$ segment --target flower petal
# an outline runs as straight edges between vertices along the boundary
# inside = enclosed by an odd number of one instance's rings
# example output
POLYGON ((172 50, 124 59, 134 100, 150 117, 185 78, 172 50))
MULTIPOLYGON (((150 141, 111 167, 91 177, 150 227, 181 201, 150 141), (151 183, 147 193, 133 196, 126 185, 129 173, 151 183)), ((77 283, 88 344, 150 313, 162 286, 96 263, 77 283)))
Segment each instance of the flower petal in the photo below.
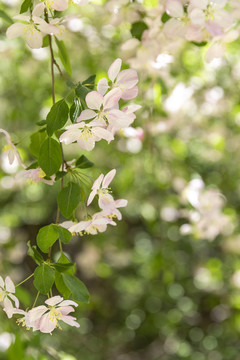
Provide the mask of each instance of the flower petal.
POLYGON ((44 2, 40 2, 42 3, 37 4, 34 8, 32 12, 32 15, 35 16, 39 17, 43 14, 45 7, 45 6, 44 2))
POLYGON ((102 184, 102 188, 107 188, 108 186, 111 182, 115 176, 116 174, 116 169, 114 169, 112 170, 105 175, 107 176, 105 176, 102 184))
POLYGON ((57 323, 57 319, 55 318, 50 318, 50 312, 48 312, 41 317, 39 325, 39 330, 43 333, 51 333, 56 327, 57 323))
POLYGON ((33 31, 25 34, 26 41, 29 46, 29 47, 34 49, 37 48, 41 48, 42 46, 42 36, 41 32, 35 29, 33 29, 33 31))
POLYGON ((176 18, 180 17, 180 18, 184 16, 184 11, 182 3, 178 0, 168 0, 166 4, 166 10, 167 14, 168 14, 173 17, 177 17, 176 18))
POLYGON ((134 86, 133 88, 125 90, 122 95, 121 98, 125 100, 130 100, 136 97, 137 97, 138 93, 138 86, 134 86))
POLYGON ((115 60, 110 66, 108 70, 108 76, 111 81, 114 82, 115 79, 119 73, 122 65, 122 60, 119 58, 115 60))
POLYGON ((18 298, 14 295, 10 293, 7 295, 14 301, 16 309, 17 308, 19 308, 19 302, 18 298))
POLYGON ((96 136, 100 138, 98 139, 103 139, 107 141, 109 144, 113 139, 114 141, 114 137, 113 134, 109 131, 105 129, 100 127, 95 127, 97 128, 93 128, 92 131, 95 135, 96 136))
POLYGON ((86 101, 87 105, 90 109, 96 110, 100 110, 102 103, 103 105, 104 98, 100 93, 96 91, 91 91, 93 92, 88 93, 86 97, 86 101))
POLYGON ((17 23, 13 24, 7 29, 6 36, 11 39, 11 38, 15 38, 20 36, 25 33, 24 32, 26 25, 25 25, 21 23, 17 23))
POLYGON ((59 296, 55 296, 50 298, 45 301, 46 304, 52 306, 53 306, 61 302, 62 300, 63 302, 63 297, 62 297, 58 295, 59 296))
POLYGON ((83 121, 95 118, 97 115, 97 113, 96 112, 92 110, 86 109, 87 110, 83 110, 77 120, 77 122, 83 121))
POLYGON ((94 189, 90 194, 87 202, 87 206, 89 206, 92 202, 97 193, 97 190, 94 189))
POLYGON ((92 190, 96 190, 100 188, 101 183, 104 177, 104 176, 102 173, 94 182, 92 188, 92 190))
POLYGON ((15 288, 14 284, 9 276, 7 276, 5 280, 6 291, 11 293, 15 293, 15 288))
POLYGON ((100 94, 104 95, 108 89, 109 87, 108 82, 106 78, 101 78, 103 79, 100 79, 97 86, 97 90, 100 94))
POLYGON ((78 304, 75 302, 71 300, 64 300, 60 305, 62 307, 69 306, 73 305, 72 306, 78 307, 78 304))
POLYGON ((71 316, 61 316, 60 320, 61 320, 67 324, 71 326, 74 326, 78 328, 81 326, 75 321, 77 319, 71 316))
POLYGON ((103 105, 104 109, 109 109, 115 107, 120 99, 122 94, 122 92, 119 88, 115 88, 113 89, 107 93, 104 97, 103 105))
POLYGON ((121 85, 121 88, 124 89, 129 89, 133 87, 137 84, 138 80, 138 76, 136 70, 132 69, 127 69, 120 72, 115 83, 121 85))

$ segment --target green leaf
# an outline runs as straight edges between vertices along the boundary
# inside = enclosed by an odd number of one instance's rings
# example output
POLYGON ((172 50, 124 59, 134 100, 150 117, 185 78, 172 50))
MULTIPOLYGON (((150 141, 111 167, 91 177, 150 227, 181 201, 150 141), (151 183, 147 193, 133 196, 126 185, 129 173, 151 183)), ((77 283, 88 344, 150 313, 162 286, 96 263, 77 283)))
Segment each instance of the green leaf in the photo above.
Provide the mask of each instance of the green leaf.
POLYGON ((33 133, 30 137, 30 144, 29 149, 32 155, 37 158, 39 157, 39 154, 40 148, 43 142, 46 138, 46 132, 44 131, 37 131, 39 132, 33 133))
POLYGON ((161 19, 162 23, 166 23, 170 18, 171 20, 171 16, 169 16, 165 11, 164 14, 163 14, 161 19))
POLYGON ((32 0, 24 0, 24 1, 21 6, 20 10, 20 14, 27 12, 27 11, 31 6, 32 8, 32 0))
POLYGON ((7 15, 7 13, 2 10, 0 10, 0 18, 2 18, 8 22, 8 23, 13 24, 13 20, 7 15))
POLYGON ((62 243, 66 244, 70 242, 69 241, 72 239, 72 235, 71 232, 61 226, 54 225, 55 229, 58 231, 59 239, 60 239, 62 243))
POLYGON ((54 282, 55 278, 55 272, 50 266, 46 264, 42 264, 35 269, 34 274, 34 284, 35 288, 43 294, 47 294, 51 288, 54 282))
MULTIPOLYGON (((55 271, 55 284, 58 291, 63 295, 65 299, 69 297, 71 293, 72 292, 68 289, 63 280, 63 278, 61 273, 57 271, 55 271)), ((70 263, 69 259, 63 254, 62 253, 58 260, 58 263, 66 264, 70 263)), ((75 273, 75 269, 76 267, 74 263, 74 266, 70 267, 66 272, 73 275, 75 273)))
POLYGON ((74 300, 78 301, 79 302, 89 303, 89 293, 86 287, 83 283, 83 282, 73 275, 67 273, 63 273, 62 276, 66 286, 71 292, 74 300))
POLYGON ((55 181, 57 181, 61 179, 68 174, 68 173, 64 171, 60 171, 56 173, 56 176, 55 181))
POLYGON ((49 248, 54 244, 59 237, 59 233, 57 228, 55 225, 51 224, 41 228, 38 233, 37 238, 37 244, 40 249, 45 253, 48 253, 49 248))
POLYGON ((62 99, 53 105, 50 111, 47 116, 47 132, 49 136, 52 136, 55 131, 62 128, 65 124, 67 122, 68 118, 69 109, 67 104, 64 99, 62 99))
POLYGON ((72 122, 72 123, 76 123, 76 121, 80 114, 81 110, 81 108, 80 103, 78 98, 75 98, 73 103, 70 109, 70 118, 72 122))
POLYGON ((47 138, 43 143, 41 146, 39 154, 39 164, 42 169, 46 174, 48 176, 50 176, 56 173, 59 169, 62 162, 62 156, 60 144, 55 140, 51 138, 47 138))
POLYGON ((58 54, 61 61, 66 71, 70 76, 72 75, 72 71, 70 61, 64 44, 63 41, 58 40, 55 36, 55 41, 57 45, 59 52, 58 54))
POLYGON ((79 82, 75 90, 76 94, 81 100, 85 102, 86 95, 91 91, 90 89, 84 86, 79 82))
POLYGON ((42 48, 43 47, 48 47, 49 45, 49 36, 47 35, 46 34, 43 38, 42 48))
POLYGON ((41 120, 35 123, 39 126, 43 126, 46 125, 46 120, 41 120))
POLYGON ((206 41, 200 42, 196 42, 192 41, 190 42, 196 46, 201 47, 203 47, 207 45, 207 42, 206 41))
POLYGON ((93 75, 91 76, 84 81, 83 80, 82 84, 87 86, 89 89, 93 90, 94 88, 95 81, 96 77, 96 75, 93 75))
POLYGON ((86 156, 82 155, 81 157, 77 159, 76 163, 76 167, 84 169, 85 168, 89 168, 93 166, 94 166, 94 162, 93 164, 86 156))
POLYGON ((51 265, 53 265, 55 269, 59 272, 65 272, 69 270, 70 268, 74 266, 74 263, 54 263, 51 265))
POLYGON ((139 21, 134 23, 133 23, 131 28, 131 32, 132 36, 138 39, 139 40, 141 40, 142 35, 145 30, 149 28, 148 27, 143 21, 139 21))
POLYGON ((63 188, 59 194, 57 199, 58 205, 62 214, 67 218, 71 217, 73 211, 78 205, 80 201, 80 195, 81 191, 79 186, 76 184, 71 182, 66 186, 68 187, 63 188))
POLYGON ((28 251, 27 253, 39 266, 44 260, 42 256, 38 251, 36 247, 37 246, 31 246, 30 241, 28 241, 27 245, 28 247, 28 251))

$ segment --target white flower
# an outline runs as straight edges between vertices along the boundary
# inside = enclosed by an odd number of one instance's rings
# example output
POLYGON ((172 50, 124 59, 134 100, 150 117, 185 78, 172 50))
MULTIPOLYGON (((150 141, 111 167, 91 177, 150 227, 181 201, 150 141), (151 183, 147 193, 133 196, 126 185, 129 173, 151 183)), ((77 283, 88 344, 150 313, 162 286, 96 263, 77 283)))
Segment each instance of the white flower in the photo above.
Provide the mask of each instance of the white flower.
POLYGON ((113 179, 116 173, 116 169, 113 169, 104 176, 104 174, 102 174, 97 178, 93 184, 92 189, 91 187, 92 191, 90 194, 87 202, 87 206, 89 206, 92 202, 95 196, 98 195, 99 198, 98 203, 100 208, 103 209, 109 208, 110 205, 114 203, 114 199, 110 193, 109 185, 113 179))
POLYGON ((10 277, 8 275, 5 280, 5 282, 1 276, 0 277, 0 303, 3 304, 4 308, 3 309, 6 313, 9 318, 11 318, 13 314, 12 310, 14 309, 12 302, 12 300, 15 304, 15 308, 19 308, 19 301, 15 295, 13 295, 15 292, 15 287, 10 277))

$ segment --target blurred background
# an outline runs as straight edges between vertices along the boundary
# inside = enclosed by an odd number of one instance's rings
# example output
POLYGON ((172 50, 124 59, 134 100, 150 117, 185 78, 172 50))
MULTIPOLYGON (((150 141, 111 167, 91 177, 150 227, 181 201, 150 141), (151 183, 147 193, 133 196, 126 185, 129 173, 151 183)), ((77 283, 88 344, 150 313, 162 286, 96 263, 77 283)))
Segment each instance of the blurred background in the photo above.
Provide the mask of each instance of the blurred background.
MULTIPOLYGON (((68 30, 64 42, 68 51, 73 71, 73 82, 82 81, 96 72, 98 79, 106 75, 109 66, 118 56, 123 59, 125 68, 130 66, 139 70, 139 95, 135 102, 142 105, 132 129, 120 133, 110 145, 99 142, 91 153, 81 152, 75 144, 66 148, 66 157, 70 159, 85 154, 96 166, 84 171, 93 178, 116 167, 118 173, 111 186, 116 198, 127 198, 130 204, 122 210, 123 220, 115 227, 109 227, 105 233, 94 236, 74 237, 66 250, 71 259, 77 262, 77 272, 88 288, 91 295, 90 304, 80 306, 75 313, 81 325, 79 329, 63 326, 63 330, 55 330, 52 336, 26 331, 0 311, 0 359, 15 360, 44 360, 48 359, 71 360, 162 360, 186 359, 203 360, 239 360, 240 304, 240 241, 238 216, 240 208, 240 102, 239 98, 240 68, 239 39, 228 45, 224 58, 215 60, 208 64, 204 60, 206 49, 184 41, 173 53, 160 54, 154 62, 142 46, 140 51, 125 45, 131 37, 131 23, 157 10, 158 1, 98 1, 80 8, 73 4, 67 14, 81 14, 67 21, 68 30)), ((49 52, 48 48, 32 50, 26 46, 23 38, 8 40, 4 34, 9 24, 5 18, 0 18, 0 92, 1 100, 0 127, 9 131, 24 160, 29 164, 33 159, 27 150, 30 134, 39 130, 36 122, 44 119, 52 104, 49 52)), ((59 184, 50 187, 42 183, 32 184, 17 181, 15 175, 19 169, 17 164, 8 165, 6 154, 2 153, 0 171, 0 272, 2 276, 10 275, 16 284, 34 271, 35 264, 27 254, 27 241, 34 243, 39 228, 54 221, 56 214, 56 198, 59 191, 59 184)), ((16 290, 24 307, 30 306, 36 294, 31 280, 16 290)), ((21 2, 17 0, 3 0, 0 7, 11 17, 18 14, 21 2)), ((57 100, 69 93, 69 87, 56 73, 56 90, 57 100)), ((0 139, 1 150, 5 144, 3 135, 0 139)), ((81 206, 77 212, 81 218, 81 206)))

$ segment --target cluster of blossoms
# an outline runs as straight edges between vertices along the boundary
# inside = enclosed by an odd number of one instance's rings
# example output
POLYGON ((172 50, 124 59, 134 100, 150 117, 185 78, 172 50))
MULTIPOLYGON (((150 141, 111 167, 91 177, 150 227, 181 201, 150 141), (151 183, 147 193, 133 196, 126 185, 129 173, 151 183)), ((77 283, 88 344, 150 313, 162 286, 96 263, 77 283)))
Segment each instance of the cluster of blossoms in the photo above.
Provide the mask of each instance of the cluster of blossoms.
MULTIPOLYGON (((200 46, 209 44, 206 54, 206 61, 209 62, 216 58, 222 57, 225 53, 226 44, 231 42, 237 39, 239 35, 239 6, 235 0, 167 0, 159 2, 155 7, 147 9, 143 6, 139 10, 140 4, 134 3, 135 6, 129 6, 128 1, 122 0, 126 6, 121 6, 132 15, 127 18, 133 27, 142 24, 143 31, 140 37, 133 37, 126 41, 122 46, 124 53, 124 57, 128 59, 128 63, 136 69, 140 69, 155 74, 157 70, 164 68, 170 62, 172 62, 171 57, 175 55, 182 47, 186 41, 195 43, 200 46), (145 13, 144 20, 140 17, 139 13, 145 13)), ((111 0, 108 5, 109 9, 113 9, 114 15, 111 14, 113 23, 116 16, 120 16, 123 11, 115 0, 111 0)))
POLYGON ((97 91, 92 91, 87 94, 86 98, 86 102, 88 109, 82 111, 75 124, 69 125, 61 136, 59 140, 65 144, 69 144, 77 141, 78 144, 82 149, 90 151, 94 148, 96 142, 103 139, 110 143, 114 138, 115 133, 120 130, 127 128, 132 124, 136 117, 134 112, 142 106, 132 104, 123 108, 121 111, 119 108, 119 99, 128 100, 135 98, 138 93, 138 86, 137 88, 138 78, 137 73, 134 69, 121 70, 122 63, 122 59, 116 59, 111 65, 108 70, 109 82, 105 77, 98 82, 97 91))
MULTIPOLYGON (((43 38, 46 34, 55 36, 61 41, 66 31, 64 24, 70 17, 51 18, 49 14, 52 14, 53 10, 60 11, 65 11, 68 7, 68 0, 46 0, 36 5, 29 15, 23 15, 21 14, 14 17, 14 19, 22 21, 12 24, 7 30, 6 34, 8 38, 15 38, 23 35, 29 47, 34 49, 42 47, 43 42, 43 38)), ((80 1, 73 1, 79 5, 84 5, 91 0, 78 0, 80 1)))
POLYGON ((186 200, 193 206, 194 210, 189 211, 185 214, 188 218, 192 225, 186 224, 182 225, 181 230, 183 234, 193 233, 197 238, 205 239, 212 241, 221 233, 227 233, 231 227, 231 223, 229 217, 223 213, 224 198, 217 190, 213 189, 205 189, 203 181, 200 179, 194 179, 186 186, 182 193, 182 197, 186 200))
POLYGON ((58 321, 62 321, 71 326, 79 327, 80 325, 76 322, 76 318, 68 315, 74 311, 73 306, 77 307, 79 305, 77 303, 71 300, 65 300, 60 296, 55 296, 48 299, 44 302, 47 306, 43 305, 35 307, 28 311, 25 311, 19 308, 19 302, 18 298, 14 295, 15 291, 15 287, 14 284, 8 275, 5 280, 0 276, 0 304, 3 305, 3 309, 6 313, 10 319, 14 314, 23 316, 16 321, 29 330, 31 327, 33 331, 39 330, 43 333, 52 333, 53 330, 58 327, 61 328, 58 321))

